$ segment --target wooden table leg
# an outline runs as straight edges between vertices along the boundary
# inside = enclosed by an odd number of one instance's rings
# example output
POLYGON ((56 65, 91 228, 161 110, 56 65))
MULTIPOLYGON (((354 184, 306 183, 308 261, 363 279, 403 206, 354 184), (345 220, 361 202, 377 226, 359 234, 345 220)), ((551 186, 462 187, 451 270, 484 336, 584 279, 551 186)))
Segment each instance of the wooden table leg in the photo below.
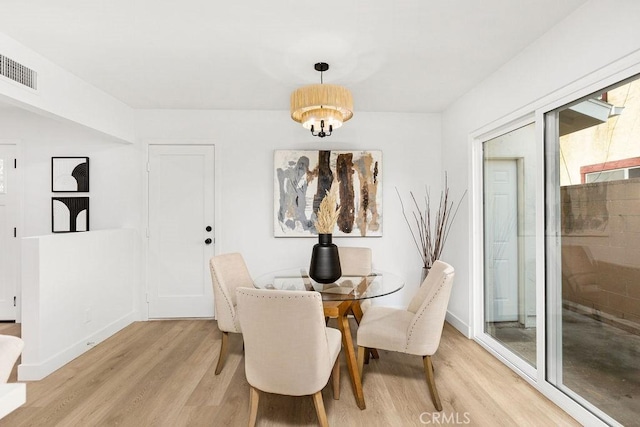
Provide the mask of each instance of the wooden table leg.
MULTIPOLYGON (((360 306, 360 302, 356 300, 351 306, 351 310, 353 314, 357 324, 359 325, 361 320, 363 316, 363 312, 360 306)), ((374 359, 379 359, 379 355, 376 348, 371 348, 366 356, 365 363, 369 364, 368 363, 369 359, 369 352, 374 359)))
POLYGON ((343 312, 338 317, 338 327, 342 333, 343 345, 343 350, 345 354, 348 369, 357 404, 360 409, 365 409, 366 407, 364 399, 361 379, 358 367, 347 315, 347 313, 343 312))

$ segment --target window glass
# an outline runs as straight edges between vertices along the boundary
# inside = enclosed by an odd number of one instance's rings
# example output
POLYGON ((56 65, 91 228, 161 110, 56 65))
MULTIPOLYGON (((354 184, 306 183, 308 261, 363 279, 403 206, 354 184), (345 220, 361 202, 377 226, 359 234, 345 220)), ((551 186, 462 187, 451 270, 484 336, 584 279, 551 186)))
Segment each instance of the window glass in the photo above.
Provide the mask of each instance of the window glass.
POLYGON ((483 145, 484 251, 484 276, 485 332, 497 340, 532 365, 536 366, 536 312, 535 193, 536 160, 535 127, 533 123, 482 143, 483 145))
POLYGON ((547 136, 545 140, 546 166, 547 282, 547 342, 548 380, 584 406, 595 412, 599 410, 625 425, 638 425, 640 391, 640 243, 640 186, 638 162, 640 158, 640 80, 632 80, 547 114, 547 136))

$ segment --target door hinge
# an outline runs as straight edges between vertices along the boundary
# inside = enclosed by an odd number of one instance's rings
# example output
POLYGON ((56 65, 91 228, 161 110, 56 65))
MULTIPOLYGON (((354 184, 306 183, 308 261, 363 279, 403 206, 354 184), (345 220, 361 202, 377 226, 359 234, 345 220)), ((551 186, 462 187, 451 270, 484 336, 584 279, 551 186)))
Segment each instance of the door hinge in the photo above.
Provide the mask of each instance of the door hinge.
POLYGON ((17 298, 15 295, 13 298, 13 306, 16 307, 17 298))
POLYGON ((17 236, 17 229, 15 226, 13 230, 13 234, 14 236, 12 237, 16 238, 17 236))
POLYGON ((150 231, 148 227, 146 230, 146 237, 149 238, 150 236, 150 231))
POLYGON ((147 162, 146 166, 147 170, 147 172, 150 172, 150 162, 147 162))
POLYGON ((149 299, 149 295, 147 292, 145 295, 146 302, 148 303, 150 302, 149 299))

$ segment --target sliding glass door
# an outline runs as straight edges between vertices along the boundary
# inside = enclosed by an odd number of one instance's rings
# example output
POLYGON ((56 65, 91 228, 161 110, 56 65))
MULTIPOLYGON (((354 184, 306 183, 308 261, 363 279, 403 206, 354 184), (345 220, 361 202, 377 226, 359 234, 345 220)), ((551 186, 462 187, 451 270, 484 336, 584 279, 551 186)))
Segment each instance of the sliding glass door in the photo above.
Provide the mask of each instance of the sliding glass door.
POLYGON ((546 227, 546 305, 547 381, 596 414, 604 414, 625 425, 638 425, 640 413, 640 80, 630 80, 550 112, 545 115, 546 227))
POLYGON ((483 142, 483 172, 484 284, 484 333, 520 357, 532 366, 536 366, 536 281, 535 232, 535 180, 537 168, 535 134, 535 125, 532 123, 483 142))
POLYGON ((590 412, 585 418, 593 421, 597 418, 608 424, 639 425, 640 413, 640 79, 635 77, 550 111, 539 111, 537 117, 499 130, 491 130, 477 138, 481 149, 482 167, 474 171, 481 202, 475 205, 474 228, 482 231, 480 239, 474 240, 474 267, 482 280, 475 298, 475 337, 484 345, 528 378, 542 391, 575 410, 580 407, 590 412))

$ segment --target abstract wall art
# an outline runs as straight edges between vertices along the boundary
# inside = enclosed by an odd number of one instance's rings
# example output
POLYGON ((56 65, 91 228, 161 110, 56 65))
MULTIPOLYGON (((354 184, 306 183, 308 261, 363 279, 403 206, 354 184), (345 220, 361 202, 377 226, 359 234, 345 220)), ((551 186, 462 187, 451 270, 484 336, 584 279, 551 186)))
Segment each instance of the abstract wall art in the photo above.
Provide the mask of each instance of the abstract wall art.
POLYGON ((52 197, 52 232, 57 233, 89 231, 89 197, 52 197))
POLYGON ((334 236, 374 237, 382 236, 382 194, 381 171, 382 151, 276 150, 274 154, 274 237, 304 237, 317 235, 314 223, 320 203, 328 190, 334 188, 338 194, 339 213, 334 236))
POLYGON ((89 192, 89 157, 52 157, 51 161, 52 179, 52 192, 89 192))

